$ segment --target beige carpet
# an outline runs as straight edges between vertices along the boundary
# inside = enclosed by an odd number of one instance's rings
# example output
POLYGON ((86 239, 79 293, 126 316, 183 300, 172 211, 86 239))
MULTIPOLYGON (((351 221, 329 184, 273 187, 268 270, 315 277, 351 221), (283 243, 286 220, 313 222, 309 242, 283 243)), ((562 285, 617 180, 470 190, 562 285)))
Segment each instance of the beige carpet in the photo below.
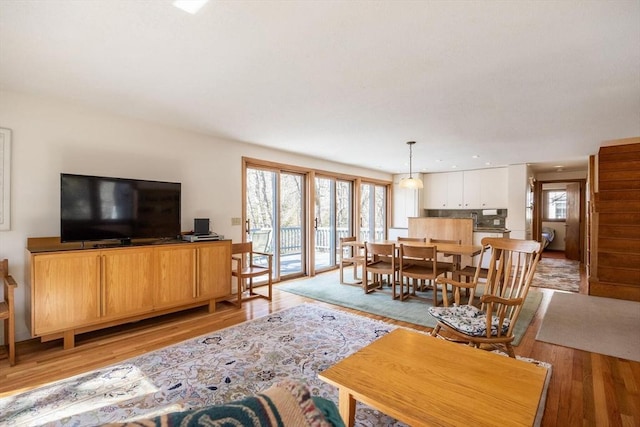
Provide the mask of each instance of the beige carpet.
POLYGON ((640 303, 630 301, 575 294, 555 292, 550 302, 536 339, 542 341, 563 346, 640 362, 640 303))

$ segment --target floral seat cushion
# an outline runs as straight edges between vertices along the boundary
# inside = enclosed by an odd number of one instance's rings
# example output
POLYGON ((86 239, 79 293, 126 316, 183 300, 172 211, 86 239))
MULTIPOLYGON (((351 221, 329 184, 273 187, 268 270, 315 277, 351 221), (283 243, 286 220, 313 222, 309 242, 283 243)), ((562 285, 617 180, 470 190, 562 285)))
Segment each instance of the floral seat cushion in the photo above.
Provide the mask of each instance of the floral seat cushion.
MULTIPOLYGON (((428 310, 430 314, 438 320, 452 328, 471 336, 478 337, 487 335, 486 326, 486 313, 473 306, 465 305, 460 306, 444 307, 430 307, 428 310)), ((491 335, 496 336, 498 331, 499 323, 499 318, 496 316, 492 316, 491 335)), ((501 333, 505 334, 508 330, 511 319, 505 318, 502 325, 502 329, 501 333)))

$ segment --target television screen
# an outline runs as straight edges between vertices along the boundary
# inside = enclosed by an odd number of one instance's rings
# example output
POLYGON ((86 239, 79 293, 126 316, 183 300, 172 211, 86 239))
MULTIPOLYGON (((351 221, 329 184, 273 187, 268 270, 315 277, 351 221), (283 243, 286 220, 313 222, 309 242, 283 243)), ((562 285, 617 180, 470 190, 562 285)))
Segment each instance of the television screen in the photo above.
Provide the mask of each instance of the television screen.
POLYGON ((61 178, 61 242, 108 240, 117 239, 124 241, 137 238, 177 238, 180 233, 181 184, 177 183, 68 174, 62 173, 61 178))

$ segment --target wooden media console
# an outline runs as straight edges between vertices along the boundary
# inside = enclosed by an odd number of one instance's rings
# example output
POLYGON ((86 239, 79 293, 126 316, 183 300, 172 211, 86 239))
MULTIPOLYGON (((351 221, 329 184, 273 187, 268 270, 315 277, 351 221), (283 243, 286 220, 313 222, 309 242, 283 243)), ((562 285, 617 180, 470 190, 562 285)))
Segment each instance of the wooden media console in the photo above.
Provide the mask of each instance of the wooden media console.
POLYGON ((92 242, 89 248, 77 243, 60 243, 59 238, 29 238, 27 244, 29 264, 26 294, 27 323, 33 337, 39 337, 44 341, 62 338, 65 349, 74 347, 76 334, 104 328, 208 304, 209 311, 214 313, 217 301, 233 299, 239 305, 239 299, 232 293, 231 278, 231 240, 226 240, 189 243, 177 241, 135 242, 130 246, 112 246, 92 242))

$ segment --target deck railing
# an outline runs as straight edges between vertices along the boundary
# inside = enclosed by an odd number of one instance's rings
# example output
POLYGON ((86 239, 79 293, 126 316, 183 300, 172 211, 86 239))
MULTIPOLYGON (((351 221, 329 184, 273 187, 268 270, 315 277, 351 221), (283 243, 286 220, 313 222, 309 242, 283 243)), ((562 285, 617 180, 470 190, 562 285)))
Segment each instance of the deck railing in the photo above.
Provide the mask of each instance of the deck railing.
MULTIPOLYGON (((301 227, 282 227, 280 237, 280 255, 300 253, 302 249, 302 240, 301 227)), ((331 233, 331 229, 327 227, 320 227, 315 230, 316 251, 323 252, 329 252, 331 245, 332 238, 331 233)), ((335 244, 338 247, 339 238, 350 236, 349 230, 345 228, 339 228, 337 231, 337 236, 335 244)), ((374 240, 384 240, 384 229, 376 229, 375 232, 374 240)), ((273 253, 273 239, 270 239, 265 251, 269 253, 273 253)), ((366 230, 362 230, 361 235, 364 240, 369 240, 370 233, 366 230)), ((251 233, 259 232, 272 231, 271 229, 254 229, 251 233)))

